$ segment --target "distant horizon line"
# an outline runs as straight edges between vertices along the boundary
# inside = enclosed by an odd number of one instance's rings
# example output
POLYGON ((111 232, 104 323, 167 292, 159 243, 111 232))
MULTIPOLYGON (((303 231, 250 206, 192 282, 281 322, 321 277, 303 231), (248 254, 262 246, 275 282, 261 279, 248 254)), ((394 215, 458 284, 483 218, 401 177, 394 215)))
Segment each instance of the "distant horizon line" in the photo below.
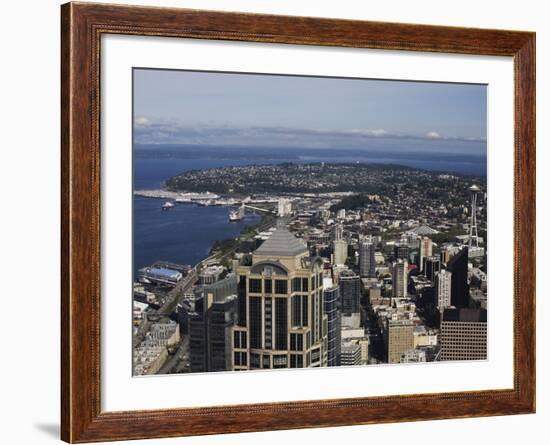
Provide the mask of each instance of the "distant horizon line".
POLYGON ((445 135, 434 129, 415 133, 402 133, 398 131, 381 128, 318 129, 283 126, 240 126, 197 124, 191 125, 176 119, 153 119, 143 116, 135 116, 133 120, 133 135, 135 141, 144 144, 194 144, 199 143, 217 145, 252 145, 256 144, 269 145, 271 140, 276 145, 284 146, 292 143, 317 148, 339 145, 353 145, 358 146, 378 140, 440 142, 487 143, 487 137, 455 136, 445 135))
MULTIPOLYGON (((337 147, 321 146, 317 147, 311 146, 292 146, 270 145, 240 144, 232 144, 212 143, 208 142, 202 143, 178 142, 162 142, 136 141, 132 144, 135 146, 170 146, 193 147, 201 147, 236 148, 247 148, 272 149, 276 148, 281 149, 316 150, 377 150, 370 147, 337 147)), ((469 143, 486 143, 487 141, 482 139, 476 140, 472 139, 468 140, 464 139, 441 139, 438 141, 453 141, 469 143)), ((400 138, 388 137, 388 139, 408 139, 404 137, 400 138)), ((376 139, 386 139, 383 137, 379 137, 376 139)))
MULTIPOLYGON (((449 152, 444 150, 438 151, 431 150, 405 149, 366 147, 314 147, 282 146, 272 145, 272 146, 248 144, 248 145, 213 144, 169 143, 152 143, 134 142, 133 145, 134 150, 139 151, 150 152, 166 150, 183 151, 187 149, 192 150, 205 150, 220 149, 225 151, 230 149, 239 150, 254 150, 263 152, 271 150, 278 150, 287 155, 294 154, 298 157, 301 151, 302 153, 307 152, 328 154, 332 151, 334 156, 350 157, 355 155, 366 156, 381 156, 390 157, 398 155, 401 156, 432 156, 436 155, 448 159, 480 159, 487 160, 487 153, 468 153, 449 152)), ((274 152, 274 159, 278 158, 274 152)), ((210 152, 202 153, 206 155, 210 152)))

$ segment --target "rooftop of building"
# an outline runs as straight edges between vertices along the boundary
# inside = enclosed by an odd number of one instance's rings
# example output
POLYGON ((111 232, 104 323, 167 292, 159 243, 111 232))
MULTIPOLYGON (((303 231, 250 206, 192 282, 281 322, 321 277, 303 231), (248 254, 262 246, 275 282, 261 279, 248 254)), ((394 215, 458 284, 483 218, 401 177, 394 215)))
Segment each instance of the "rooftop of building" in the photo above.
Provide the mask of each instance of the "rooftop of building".
POLYGON ((199 274, 202 276, 215 275, 222 273, 225 269, 222 265, 217 264, 213 264, 206 267, 202 269, 201 270, 199 274))
POLYGON ((292 234, 284 225, 278 224, 276 228, 268 239, 262 243, 262 244, 254 253, 255 255, 268 256, 297 256, 308 252, 306 245, 292 234))
POLYGON ((358 281, 360 281, 360 276, 355 273, 354 271, 347 269, 344 270, 343 269, 339 276, 339 280, 347 280, 354 279, 358 281))
POLYGON ((408 319, 401 318, 399 319, 395 319, 387 318, 387 322, 388 326, 392 327, 401 326, 414 326, 414 322, 412 320, 408 319))
POLYGON ((145 268, 140 270, 140 272, 147 274, 161 277, 171 279, 177 279, 182 276, 180 271, 164 268, 156 268, 150 267, 152 268, 145 268))
POLYGON ((355 353, 361 349, 361 345, 350 340, 351 341, 346 341, 341 343, 341 353, 344 354, 351 354, 355 353))
POLYGON ((444 310, 442 321, 471 322, 487 322, 487 313, 486 309, 480 308, 481 309, 459 308, 449 308, 444 310))

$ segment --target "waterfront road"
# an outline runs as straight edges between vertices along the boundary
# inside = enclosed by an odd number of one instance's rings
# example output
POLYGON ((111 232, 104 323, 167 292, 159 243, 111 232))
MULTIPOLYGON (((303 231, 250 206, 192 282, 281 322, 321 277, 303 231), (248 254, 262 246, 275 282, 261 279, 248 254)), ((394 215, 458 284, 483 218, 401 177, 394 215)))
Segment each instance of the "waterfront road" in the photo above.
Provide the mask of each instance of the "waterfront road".
POLYGON ((138 329, 133 338, 133 346, 135 347, 143 340, 151 325, 151 321, 158 320, 164 317, 170 317, 175 310, 178 303, 185 293, 190 290, 197 280, 198 277, 197 267, 190 270, 190 271, 183 279, 179 281, 173 289, 169 291, 162 307, 157 310, 150 311, 147 316, 147 320, 145 320, 139 325, 138 329))

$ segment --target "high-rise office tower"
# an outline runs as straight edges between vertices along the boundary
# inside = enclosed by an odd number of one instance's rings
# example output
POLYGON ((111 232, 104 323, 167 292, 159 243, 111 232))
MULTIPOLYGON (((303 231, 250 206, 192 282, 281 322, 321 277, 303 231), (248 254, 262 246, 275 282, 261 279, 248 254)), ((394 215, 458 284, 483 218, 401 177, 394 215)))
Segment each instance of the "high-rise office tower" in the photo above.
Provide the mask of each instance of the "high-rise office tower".
POLYGON ((394 298, 402 298, 407 296, 408 274, 408 262, 405 260, 399 260, 393 264, 392 273, 392 294, 394 298))
POLYGON ((224 371, 232 369, 232 360, 231 356, 232 346, 232 331, 237 319, 237 299, 236 295, 232 295, 217 301, 213 301, 208 311, 206 322, 207 334, 207 345, 208 371, 224 371))
POLYGON ((181 308, 178 312, 180 323, 185 332, 189 334, 190 364, 193 372, 222 371, 231 369, 231 362, 226 360, 230 357, 230 330, 237 320, 237 283, 235 274, 230 273, 222 279, 213 283, 201 285, 196 288, 193 295, 181 302, 181 308))
POLYGON ((348 270, 341 272, 338 282, 340 290, 341 310, 343 315, 359 314, 360 312, 361 284, 360 277, 353 272, 348 270))
POLYGON ((281 217, 285 217, 291 214, 292 212, 292 205, 291 201, 287 198, 279 198, 278 203, 278 216, 281 217))
POLYGON ((431 257, 433 253, 433 245, 432 241, 429 237, 425 236, 423 236, 420 240, 419 264, 420 271, 423 271, 424 263, 424 258, 431 257))
POLYGON ((387 319, 384 334, 387 360, 389 364, 400 363, 401 356, 414 348, 414 323, 410 320, 395 320, 387 319))
POLYGON ((428 256, 430 257, 425 257, 423 262, 424 264, 423 270, 426 277, 430 281, 434 282, 435 278, 435 274, 441 270, 441 264, 439 256, 428 256))
POLYGON ((394 246, 394 254, 395 260, 404 260, 408 261, 409 257, 409 247, 406 239, 405 239, 398 241, 394 246))
POLYGON ((343 238, 343 226, 341 223, 337 223, 334 227, 334 239, 337 240, 342 240, 343 238))
POLYGON ((452 273, 451 284, 451 305, 457 308, 467 308, 469 305, 469 286, 467 281, 468 269, 468 247, 463 248, 450 259, 447 265, 447 270, 452 273))
POLYGON ((348 247, 347 243, 343 238, 343 228, 341 224, 336 224, 334 234, 333 248, 334 256, 334 264, 340 266, 345 265, 348 255, 348 247))
POLYGON ((483 360, 487 359, 487 314, 485 309, 460 309, 450 308, 444 310, 441 325, 441 342, 440 361, 457 360, 483 360))
POLYGON ((375 271, 376 267, 375 258, 375 248, 372 242, 363 241, 359 243, 359 262, 360 276, 364 278, 374 278, 376 275, 375 271))
POLYGON ((447 247, 442 247, 440 251, 440 258, 442 265, 446 266, 447 264, 450 259, 450 249, 447 247))
POLYGON ((189 350, 190 366, 191 372, 204 372, 208 371, 207 359, 206 330, 206 299, 200 298, 194 301, 194 305, 192 310, 188 310, 186 315, 189 339, 189 350))
POLYGON ((446 308, 451 306, 451 289, 452 273, 447 270, 443 269, 435 274, 435 290, 437 298, 437 305, 440 311, 442 311, 446 308))
POLYGON ((328 282, 324 287, 323 291, 324 305, 324 310, 327 317, 327 366, 340 366, 341 344, 341 322, 340 299, 340 291, 338 286, 332 285, 332 281, 328 278, 328 282))
POLYGON ((233 369, 286 368, 319 367, 327 365, 327 317, 324 311, 323 292, 322 260, 317 257, 310 257, 306 246, 279 222, 273 233, 252 255, 251 262, 244 262, 238 266, 236 272, 239 277, 239 322, 233 331, 233 369))
POLYGON ((191 372, 224 371, 232 369, 232 359, 231 355, 232 349, 232 331, 237 319, 237 295, 221 296, 214 299, 212 294, 204 294, 196 297, 193 303, 193 307, 186 307, 189 335, 189 344, 190 364, 191 372))
POLYGON ((222 279, 211 283, 198 286, 193 294, 186 296, 178 306, 178 316, 182 332, 189 335, 190 366, 193 372, 221 371, 231 369, 231 363, 226 361, 226 357, 230 357, 230 340, 229 331, 237 319, 237 304, 236 300, 237 288, 236 275, 230 273, 222 279), (220 351, 220 343, 226 344, 224 351, 220 351))
POLYGON ((420 242, 419 237, 416 233, 410 232, 406 235, 406 241, 409 247, 409 249, 416 249, 420 247, 420 242))

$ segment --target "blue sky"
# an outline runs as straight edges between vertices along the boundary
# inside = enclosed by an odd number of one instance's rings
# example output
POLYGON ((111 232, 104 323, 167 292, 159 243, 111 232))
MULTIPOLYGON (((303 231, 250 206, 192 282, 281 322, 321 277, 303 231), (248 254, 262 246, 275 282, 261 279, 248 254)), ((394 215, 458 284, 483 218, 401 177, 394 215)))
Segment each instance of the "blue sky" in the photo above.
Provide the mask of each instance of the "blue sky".
POLYGON ((135 142, 140 143, 155 143, 294 147, 311 148, 361 148, 392 139, 430 150, 437 148, 437 141, 452 141, 456 151, 484 154, 486 147, 486 86, 482 85, 352 79, 197 72, 135 69, 134 74, 134 114, 135 142))

